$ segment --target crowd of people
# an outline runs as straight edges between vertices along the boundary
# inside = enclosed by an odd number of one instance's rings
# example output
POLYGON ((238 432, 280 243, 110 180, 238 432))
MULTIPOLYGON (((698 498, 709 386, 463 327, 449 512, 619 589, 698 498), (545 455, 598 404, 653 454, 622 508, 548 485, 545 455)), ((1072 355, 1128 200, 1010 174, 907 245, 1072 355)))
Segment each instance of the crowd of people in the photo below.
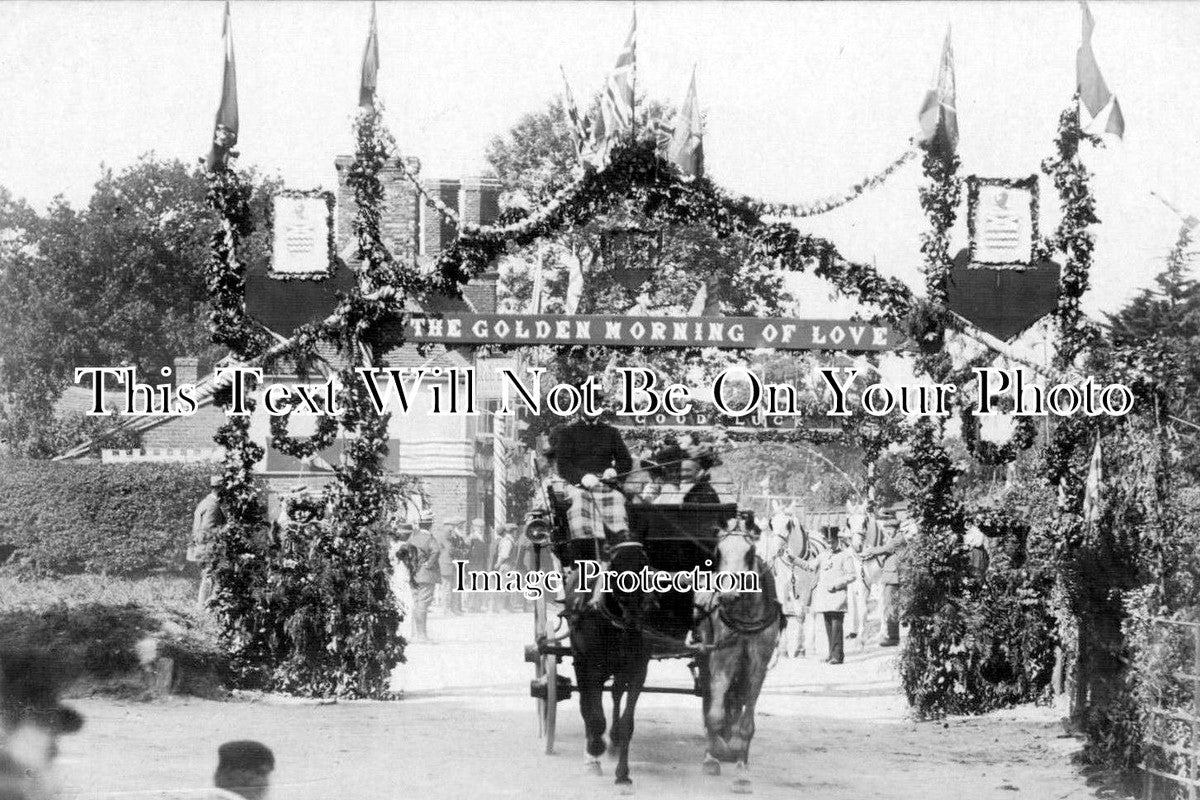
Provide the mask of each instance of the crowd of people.
POLYGON ((412 640, 419 643, 432 643, 428 628, 429 612, 436 607, 452 617, 467 614, 516 612, 527 611, 527 601, 519 595, 506 592, 473 592, 465 594, 456 587, 456 561, 465 562, 467 570, 472 572, 493 571, 503 574, 512 571, 526 571, 533 568, 531 547, 523 531, 514 523, 504 523, 490 532, 484 518, 473 519, 468 526, 464 519, 452 518, 437 525, 432 514, 425 511, 417 523, 390 520, 384 523, 392 543, 391 550, 394 561, 394 588, 402 606, 411 611, 413 623, 412 640))

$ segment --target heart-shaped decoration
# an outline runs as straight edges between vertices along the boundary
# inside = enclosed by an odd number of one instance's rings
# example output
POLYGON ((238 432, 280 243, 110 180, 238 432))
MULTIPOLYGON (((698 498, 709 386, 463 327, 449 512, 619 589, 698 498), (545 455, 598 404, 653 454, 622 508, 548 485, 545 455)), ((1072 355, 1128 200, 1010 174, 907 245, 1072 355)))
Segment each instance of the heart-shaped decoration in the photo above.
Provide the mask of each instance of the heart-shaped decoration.
POLYGON ((1056 306, 1061 269, 1060 265, 1050 260, 1037 261, 1022 269, 975 266, 970 264, 969 251, 963 248, 955 257, 948 285, 949 308, 985 331, 1002 340, 1011 340, 1054 310, 1056 306))

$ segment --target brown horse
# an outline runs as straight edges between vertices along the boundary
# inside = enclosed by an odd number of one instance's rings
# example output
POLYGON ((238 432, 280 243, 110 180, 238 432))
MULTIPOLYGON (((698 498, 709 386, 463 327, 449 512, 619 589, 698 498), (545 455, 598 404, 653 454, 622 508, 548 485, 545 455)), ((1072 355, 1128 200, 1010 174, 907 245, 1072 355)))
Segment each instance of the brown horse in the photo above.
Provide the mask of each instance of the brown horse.
MULTIPOLYGON (((615 588, 613 593, 604 595, 601 608, 581 607, 572 615, 570 637, 573 665, 579 693, 580 710, 586 733, 586 765, 593 774, 601 774, 599 757, 606 752, 603 694, 606 681, 612 677, 613 722, 610 734, 611 745, 617 755, 616 784, 631 785, 628 762, 629 745, 633 734, 635 708, 646 679, 651 654, 642 628, 653 597, 639 590, 628 592, 615 588)), ((614 546, 610 567, 613 573, 639 573, 649 565, 643 546, 635 541, 614 546)))
POLYGON ((741 526, 722 534, 717 547, 718 569, 722 571, 746 571, 758 574, 759 591, 723 592, 697 598, 699 625, 708 655, 706 672, 707 684, 703 705, 708 744, 703 766, 707 774, 720 775, 720 761, 736 762, 739 776, 734 785, 734 791, 749 791, 748 762, 750 745, 755 729, 755 707, 784 622, 775 593, 774 577, 765 562, 757 555, 754 537, 741 526))

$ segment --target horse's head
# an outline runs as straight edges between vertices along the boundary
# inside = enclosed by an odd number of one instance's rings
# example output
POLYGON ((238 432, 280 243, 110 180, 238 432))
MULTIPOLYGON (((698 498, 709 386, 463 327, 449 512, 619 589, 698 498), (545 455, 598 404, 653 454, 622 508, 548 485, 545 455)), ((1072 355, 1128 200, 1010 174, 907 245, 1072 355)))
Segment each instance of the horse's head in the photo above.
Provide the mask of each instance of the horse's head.
MULTIPOLYGON (((716 549, 716 571, 726 572, 757 571, 758 567, 757 539, 756 532, 748 527, 745 520, 735 517, 720 535, 716 549)), ((737 597, 737 591, 715 593, 718 601, 727 601, 737 597)))
POLYGON ((853 548, 858 551, 868 539, 869 527, 871 518, 868 509, 868 503, 865 499, 857 503, 847 500, 846 505, 847 512, 846 527, 849 532, 853 548))

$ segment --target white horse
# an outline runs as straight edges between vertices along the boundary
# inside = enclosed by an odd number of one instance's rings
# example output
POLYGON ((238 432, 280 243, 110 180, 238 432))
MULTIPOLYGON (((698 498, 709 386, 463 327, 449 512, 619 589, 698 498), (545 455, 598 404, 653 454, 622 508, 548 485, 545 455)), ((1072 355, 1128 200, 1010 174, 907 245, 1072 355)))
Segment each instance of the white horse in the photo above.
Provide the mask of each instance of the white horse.
POLYGON ((784 621, 774 590, 774 578, 765 560, 759 554, 755 535, 739 524, 722 534, 717 547, 718 569, 722 571, 753 571, 759 575, 760 591, 710 593, 706 598, 697 593, 698 626, 708 650, 707 683, 703 706, 708 745, 703 767, 707 774, 720 775, 720 761, 735 762, 738 775, 733 786, 735 792, 749 792, 748 760, 750 745, 755 729, 755 709, 784 621))
POLYGON ((869 613, 868 601, 874 587, 879 585, 882 573, 882 560, 878 557, 862 558, 863 549, 877 546, 882 543, 883 530, 872 513, 868 512, 868 502, 864 500, 858 503, 846 501, 847 516, 846 525, 852 536, 851 549, 859 578, 848 587, 848 607, 846 621, 846 633, 860 638, 864 636, 869 613))

